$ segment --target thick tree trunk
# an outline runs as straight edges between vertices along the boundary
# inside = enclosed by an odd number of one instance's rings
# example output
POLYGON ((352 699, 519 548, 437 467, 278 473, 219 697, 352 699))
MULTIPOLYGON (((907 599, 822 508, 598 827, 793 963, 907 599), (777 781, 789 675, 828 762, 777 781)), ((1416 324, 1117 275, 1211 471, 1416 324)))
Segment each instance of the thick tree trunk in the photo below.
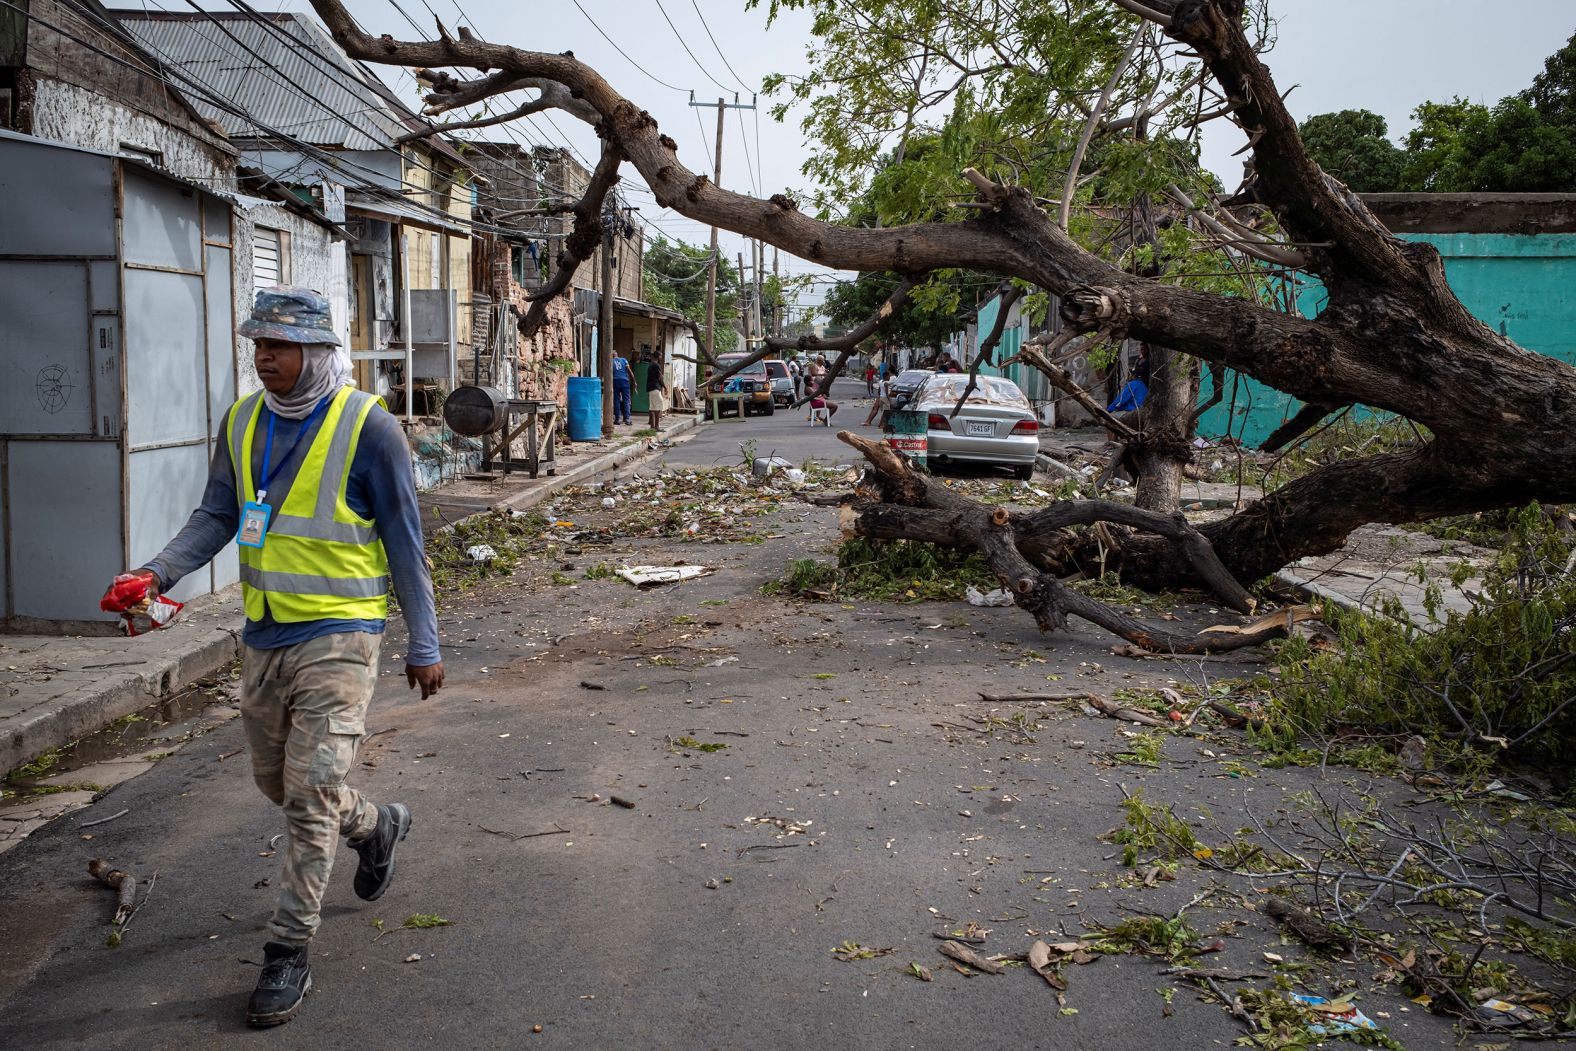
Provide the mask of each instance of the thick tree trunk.
POLYGON ((1135 503, 1140 508, 1169 513, 1179 510, 1183 470, 1191 461, 1190 441, 1193 425, 1193 411, 1198 399, 1198 378, 1194 360, 1163 347, 1151 344, 1149 352, 1150 372, 1149 394, 1142 414, 1141 437, 1130 453, 1138 474, 1135 491, 1135 503))

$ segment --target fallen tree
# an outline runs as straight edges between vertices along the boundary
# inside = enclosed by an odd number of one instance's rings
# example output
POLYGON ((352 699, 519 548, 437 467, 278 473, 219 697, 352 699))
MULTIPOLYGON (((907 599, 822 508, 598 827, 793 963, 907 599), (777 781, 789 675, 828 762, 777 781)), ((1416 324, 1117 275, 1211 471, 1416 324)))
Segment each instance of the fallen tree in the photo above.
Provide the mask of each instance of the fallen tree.
MULTIPOLYGON (((1314 164, 1249 33, 1241 0, 1112 0, 1131 19, 1132 35, 1096 101, 1061 100, 1087 115, 1054 215, 1028 190, 969 168, 961 173, 975 194, 959 220, 861 229, 811 218, 784 194, 761 200, 723 189, 685 166, 650 116, 572 54, 545 54, 485 41, 438 24, 432 41, 403 41, 364 32, 338 0, 312 0, 336 40, 354 59, 426 68, 430 116, 524 90, 539 91, 539 101, 596 127, 604 152, 569 247, 591 243, 610 166, 632 165, 662 205, 829 267, 909 275, 960 268, 999 274, 1056 295, 1061 327, 1052 347, 1079 337, 1144 340, 1170 353, 1236 369, 1317 407, 1320 416, 1360 402, 1426 426, 1429 438, 1410 452, 1374 455, 1321 467, 1226 517, 1193 530, 1166 516, 1136 520, 1131 509, 1098 502, 1077 502, 1020 517, 945 497, 912 473, 902 474, 864 443, 876 469, 862 499, 849 506, 858 532, 974 546, 1013 587, 1017 602, 1049 631, 1075 615, 1171 649, 1209 645, 1194 639, 1162 638, 1058 584, 1054 569, 1101 547, 1104 563, 1140 587, 1203 586, 1225 596, 1298 558, 1334 550, 1360 524, 1407 522, 1528 502, 1576 500, 1576 369, 1525 350, 1473 317, 1450 291, 1437 250, 1393 237, 1353 193, 1314 164), (1239 257, 1314 273, 1328 292, 1328 307, 1314 319, 1121 268, 1079 244, 1067 227, 1085 150, 1096 132, 1142 128, 1159 106, 1198 88, 1197 120, 1224 116, 1245 131, 1253 166, 1232 198, 1198 203, 1178 188, 1169 198, 1239 257), (1115 93, 1133 56, 1159 51, 1162 39, 1196 66, 1175 91, 1152 84, 1116 112, 1115 93), (476 72, 464 78, 432 70, 442 67, 476 72)), ((1175 465, 1176 416, 1192 411, 1180 371, 1166 417, 1120 427, 1136 461, 1175 465)), ((1033 347, 1022 357, 1061 386, 1072 381, 1033 347)), ((1111 5, 1088 0, 1066 8, 1112 15, 1111 5)))

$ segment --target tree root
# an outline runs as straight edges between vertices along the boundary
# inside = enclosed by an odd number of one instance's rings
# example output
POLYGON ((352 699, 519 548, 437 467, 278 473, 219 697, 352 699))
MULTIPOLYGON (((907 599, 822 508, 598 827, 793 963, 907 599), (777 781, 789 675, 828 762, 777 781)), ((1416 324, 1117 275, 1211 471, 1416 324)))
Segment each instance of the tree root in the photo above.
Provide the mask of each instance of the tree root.
POLYGON ((845 534, 881 539, 918 540, 980 553, 1001 582, 1013 595, 1016 606, 1032 614, 1043 632, 1064 628, 1069 615, 1085 619, 1149 651, 1183 654, 1206 654, 1240 649, 1285 636, 1294 618, 1264 617, 1240 631, 1182 635, 1153 628, 1111 607, 1069 589, 1053 575, 1036 569, 1021 548, 1069 526, 1110 522, 1152 532, 1178 542, 1194 573, 1206 582, 1225 604, 1242 613, 1253 612, 1256 604, 1243 586, 1225 569, 1211 545, 1181 514, 1167 515, 1099 500, 1063 501, 1037 511, 1017 514, 999 506, 993 509, 936 484, 909 466, 908 460, 886 445, 843 430, 838 438, 861 452, 872 466, 853 495, 844 498, 839 523, 845 534))

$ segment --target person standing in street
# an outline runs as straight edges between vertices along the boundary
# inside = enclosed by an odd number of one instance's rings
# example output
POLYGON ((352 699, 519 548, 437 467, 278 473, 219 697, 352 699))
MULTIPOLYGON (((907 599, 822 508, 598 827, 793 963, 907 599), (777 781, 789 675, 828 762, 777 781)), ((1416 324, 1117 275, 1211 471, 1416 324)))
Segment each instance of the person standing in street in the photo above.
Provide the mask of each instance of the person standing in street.
POLYGON ((633 380, 630 364, 621 351, 616 351, 613 359, 614 381, 614 424, 631 424, 633 380))
POLYGON ((412 814, 404 803, 377 804, 344 783, 365 733, 367 711, 377 681, 390 571, 409 632, 406 679, 426 700, 443 686, 444 673, 409 449, 400 426, 377 398, 350 385, 351 364, 333 332, 327 299, 307 288, 272 287, 258 292, 254 312, 237 331, 254 341, 254 364, 264 389, 239 400, 226 415, 202 502, 176 537, 142 568, 134 571, 157 594, 210 561, 230 542, 238 544, 244 608, 241 712, 257 787, 284 813, 288 842, 261 972, 244 1016, 250 1026, 273 1026, 293 1018, 312 985, 309 952, 340 836, 359 854, 353 889, 362 900, 377 901, 393 879, 396 847, 412 826, 412 814))
POLYGON ((866 419, 865 426, 871 426, 880 416, 882 425, 884 425, 885 413, 890 407, 891 402, 890 389, 890 381, 883 375, 877 382, 876 395, 866 419))
POLYGON ((661 362, 656 359, 655 355, 647 355, 648 426, 660 434, 660 423, 663 412, 667 410, 666 385, 663 378, 661 362))

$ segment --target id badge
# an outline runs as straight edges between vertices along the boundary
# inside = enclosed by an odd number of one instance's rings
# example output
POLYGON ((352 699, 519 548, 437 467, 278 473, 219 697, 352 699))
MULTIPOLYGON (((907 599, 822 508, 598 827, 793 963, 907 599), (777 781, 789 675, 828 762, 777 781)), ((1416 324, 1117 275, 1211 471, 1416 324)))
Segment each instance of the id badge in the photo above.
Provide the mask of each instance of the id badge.
POLYGON ((270 505, 249 501, 243 505, 240 524, 236 540, 238 545, 261 549, 264 545, 266 534, 272 511, 270 505))

